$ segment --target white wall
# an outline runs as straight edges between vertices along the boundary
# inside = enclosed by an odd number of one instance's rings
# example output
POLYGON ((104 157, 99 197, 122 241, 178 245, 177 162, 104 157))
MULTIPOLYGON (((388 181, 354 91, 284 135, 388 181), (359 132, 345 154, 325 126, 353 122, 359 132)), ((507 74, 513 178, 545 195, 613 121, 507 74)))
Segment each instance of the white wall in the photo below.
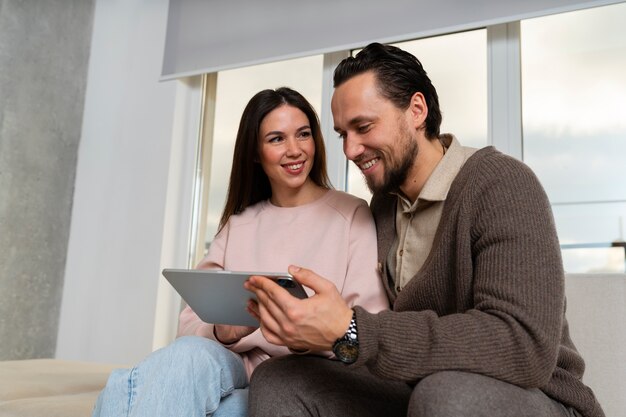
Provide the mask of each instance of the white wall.
POLYGON ((135 363, 152 350, 154 324, 161 255, 177 82, 159 83, 168 6, 168 0, 96 0, 96 6, 81 140, 79 150, 71 225, 56 357, 65 359, 120 363, 135 363))

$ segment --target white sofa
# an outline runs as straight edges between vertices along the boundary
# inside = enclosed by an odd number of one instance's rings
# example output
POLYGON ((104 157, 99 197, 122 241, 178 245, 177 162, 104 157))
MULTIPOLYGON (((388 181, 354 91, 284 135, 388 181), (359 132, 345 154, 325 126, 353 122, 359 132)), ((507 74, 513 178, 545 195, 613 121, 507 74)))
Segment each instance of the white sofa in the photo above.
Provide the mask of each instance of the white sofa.
POLYGON ((566 279, 567 316, 573 341, 586 362, 586 370, 582 380, 592 388, 604 410, 607 417, 626 417, 626 274, 567 274, 566 279))
POLYGON ((0 362, 0 417, 89 417, 99 393, 105 385, 109 374, 116 366, 91 363, 66 361, 51 359, 35 359, 31 360, 6 361, 0 362))
MULTIPOLYGON (((602 275, 571 274, 566 277, 566 293, 568 300, 567 316, 573 341, 585 359, 587 364, 584 380, 595 392, 608 417, 626 417, 626 274, 602 275)), ((108 375, 114 366, 44 359, 40 360, 10 361, 0 362, 0 417, 89 417, 99 391, 104 387, 108 375)))

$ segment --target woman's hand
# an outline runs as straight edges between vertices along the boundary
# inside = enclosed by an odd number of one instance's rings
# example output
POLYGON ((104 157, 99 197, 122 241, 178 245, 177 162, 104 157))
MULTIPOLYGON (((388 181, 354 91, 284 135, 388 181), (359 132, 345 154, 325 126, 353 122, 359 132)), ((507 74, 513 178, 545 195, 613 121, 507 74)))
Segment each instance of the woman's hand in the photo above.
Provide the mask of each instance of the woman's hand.
POLYGON ((255 331, 258 328, 254 327, 243 326, 225 325, 215 325, 215 336, 220 343, 227 344, 231 344, 236 342, 255 331))
POLYGON ((203 322, 188 305, 179 315, 179 324, 177 337, 186 336, 197 336, 215 339, 224 344, 229 344, 234 343, 255 331, 256 327, 223 325, 216 325, 203 322))

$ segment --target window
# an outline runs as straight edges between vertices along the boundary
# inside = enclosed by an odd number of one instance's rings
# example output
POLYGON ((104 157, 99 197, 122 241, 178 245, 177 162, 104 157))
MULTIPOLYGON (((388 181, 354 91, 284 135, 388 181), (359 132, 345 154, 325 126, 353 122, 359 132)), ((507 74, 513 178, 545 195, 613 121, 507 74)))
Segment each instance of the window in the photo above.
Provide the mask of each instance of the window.
MULTIPOLYGON (((487 145, 488 110, 487 105, 487 37, 485 28, 473 31, 459 33, 393 44, 416 56, 422 63, 438 92, 443 118, 441 129, 442 133, 448 132, 456 135, 462 145, 481 148, 487 145)), ((370 201, 371 195, 358 168, 350 162, 348 170, 348 192, 370 201)))
POLYGON ((626 216, 626 121, 624 114, 626 101, 626 29, 623 24, 626 20, 626 3, 528 20, 521 23, 522 80, 524 161, 533 169, 544 186, 552 204, 558 233, 563 249, 565 267, 567 272, 624 272, 624 220, 626 216))
MULTIPOLYGON (((510 152, 527 163, 539 177, 551 201, 567 272, 622 272, 626 271, 625 258, 626 185, 622 183, 626 175, 626 119, 622 114, 626 103, 626 29, 621 22, 626 21, 626 3, 521 21, 521 68, 516 65, 503 71, 506 76, 514 69, 522 73, 522 115, 523 135, 520 140, 519 126, 512 129, 519 134, 514 140, 518 147, 510 152)), ((220 72, 214 87, 215 107, 211 141, 212 157, 204 168, 210 192, 199 242, 209 242, 215 234, 225 199, 236 129, 244 106, 252 95, 262 89, 286 85, 304 93, 321 116, 330 102, 330 85, 323 80, 323 73, 332 71, 332 65, 324 69, 323 55, 220 72)), ((442 132, 454 133, 463 145, 479 148, 488 145, 489 112, 488 101, 488 41, 487 28, 404 42, 396 45, 414 54, 422 62, 438 91, 443 115, 442 132)), ((347 191, 368 201, 371 197, 360 172, 351 162, 347 164, 347 191)), ((515 93, 506 92, 511 101, 519 105, 519 89, 514 87, 515 93)), ((340 149, 327 146, 327 154, 340 155, 340 149)), ((518 30, 507 38, 518 42, 518 30)), ((330 126, 322 126, 322 131, 331 132, 330 126)))

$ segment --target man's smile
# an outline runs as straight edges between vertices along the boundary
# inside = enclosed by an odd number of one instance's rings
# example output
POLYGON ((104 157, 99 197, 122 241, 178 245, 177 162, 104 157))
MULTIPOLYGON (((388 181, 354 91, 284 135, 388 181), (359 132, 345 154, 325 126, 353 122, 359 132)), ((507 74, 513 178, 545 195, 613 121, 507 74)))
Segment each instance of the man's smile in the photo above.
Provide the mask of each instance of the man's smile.
POLYGON ((359 168, 363 171, 366 171, 377 164, 378 163, 380 159, 379 157, 376 157, 374 158, 358 164, 359 168))

